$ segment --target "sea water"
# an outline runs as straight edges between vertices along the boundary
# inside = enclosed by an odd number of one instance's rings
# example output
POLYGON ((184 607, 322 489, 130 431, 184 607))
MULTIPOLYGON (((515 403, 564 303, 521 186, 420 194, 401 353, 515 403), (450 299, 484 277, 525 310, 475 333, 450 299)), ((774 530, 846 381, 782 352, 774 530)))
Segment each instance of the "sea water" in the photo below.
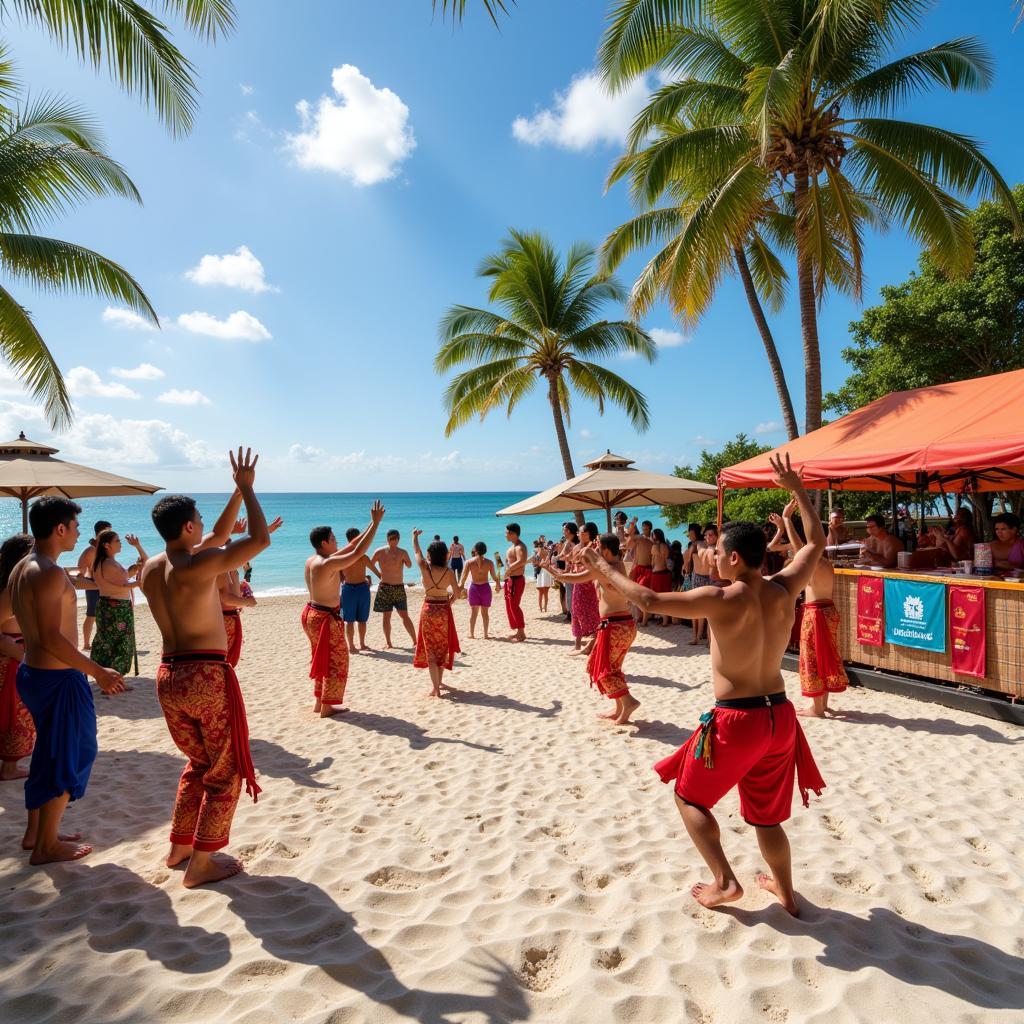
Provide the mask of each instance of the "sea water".
MULTIPOLYGON (((412 529, 419 528, 425 532, 420 541, 424 549, 437 533, 449 546, 456 535, 469 553, 477 540, 486 543, 489 555, 506 553, 505 526, 512 519, 496 517, 496 512, 530 496, 522 492, 439 492, 431 493, 260 493, 259 497, 268 521, 280 516, 285 524, 273 535, 271 547, 253 561, 252 585, 257 597, 304 593, 303 566, 312 551, 309 541, 310 530, 317 525, 331 525, 342 544, 348 527, 366 528, 372 502, 379 497, 387 510, 370 550, 386 543, 386 530, 399 529, 401 536, 400 545, 412 554, 412 529)), ((160 495, 77 499, 83 510, 80 520, 82 539, 75 554, 64 557, 62 564, 73 566, 97 519, 109 520, 123 539, 126 533, 136 533, 147 553, 155 554, 164 548, 149 514, 160 495)), ((532 541, 543 534, 549 540, 560 536, 562 523, 573 516, 570 512, 547 515, 518 517, 524 542, 532 553, 532 541)), ((194 496, 208 530, 227 503, 228 494, 199 494, 194 496)), ((0 503, 0 538, 21 530, 21 508, 17 501, 3 499, 0 503)), ((657 508, 625 510, 664 528, 657 508)), ((608 524, 604 510, 586 514, 603 532, 608 524)), ((408 582, 420 582, 420 573, 415 568, 406 572, 408 582)), ((121 562, 130 561, 131 549, 122 553, 121 562)))

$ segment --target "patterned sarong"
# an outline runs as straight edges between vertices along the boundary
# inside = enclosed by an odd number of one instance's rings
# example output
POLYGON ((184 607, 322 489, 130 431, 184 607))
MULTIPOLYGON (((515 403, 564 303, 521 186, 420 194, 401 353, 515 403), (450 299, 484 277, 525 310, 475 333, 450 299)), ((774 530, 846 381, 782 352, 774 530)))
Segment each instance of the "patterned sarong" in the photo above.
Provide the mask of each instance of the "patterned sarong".
POLYGON ((242 783, 255 802, 260 791, 251 757, 246 712, 238 681, 224 651, 194 651, 164 654, 157 675, 157 693, 171 737, 178 748, 189 760, 180 778, 172 818, 170 842, 203 851, 217 850, 226 846, 242 783))
POLYGON ((572 632, 574 637, 579 638, 593 635, 598 629, 601 619, 599 607, 599 600, 594 582, 586 581, 574 585, 572 596, 571 610, 572 632))
POLYGON ((227 642, 227 662, 234 668, 238 667, 243 641, 243 631, 241 621, 241 615, 239 609, 222 609, 223 619, 227 642))
POLYGON ((848 679, 838 648, 840 616, 832 600, 804 602, 800 627, 799 658, 799 674, 802 694, 807 697, 821 696, 826 693, 841 693, 847 689, 848 679))
POLYGON ((432 657, 435 664, 446 669, 452 670, 455 655, 461 651, 450 603, 446 601, 441 602, 425 601, 421 609, 418 627, 415 653, 413 665, 417 668, 427 668, 432 657))
POLYGON ((131 667, 135 648, 134 617, 133 605, 131 599, 119 599, 100 596, 96 610, 96 630, 89 655, 99 665, 110 668, 123 675, 128 673, 131 667))
MULTIPOLYGON (((31 715, 17 694, 16 677, 20 661, 0 655, 0 761, 16 761, 31 754, 35 740, 35 729, 31 715)), ((22 639, 20 634, 4 634, 10 639, 20 643, 22 639)))
POLYGON ((643 566, 636 563, 630 573, 630 579, 642 586, 650 588, 652 580, 652 571, 651 566, 647 565, 643 566))
POLYGON ((315 681, 314 696, 321 703, 332 705, 343 704, 349 669, 349 651, 339 607, 329 608, 309 602, 302 611, 302 625, 311 646, 311 663, 309 677, 315 681))
POLYGON ((636 624, 631 614, 626 613, 602 619, 599 625, 594 646, 588 658, 587 670, 592 686, 596 686, 602 694, 610 699, 616 699, 630 695, 622 668, 624 660, 637 633, 636 624))

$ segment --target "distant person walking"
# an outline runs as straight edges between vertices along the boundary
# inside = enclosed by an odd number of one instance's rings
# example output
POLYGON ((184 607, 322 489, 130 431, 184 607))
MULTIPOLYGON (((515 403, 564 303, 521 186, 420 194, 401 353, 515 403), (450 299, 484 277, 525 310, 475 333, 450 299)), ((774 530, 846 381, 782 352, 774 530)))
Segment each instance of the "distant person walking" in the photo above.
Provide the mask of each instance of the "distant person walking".
POLYGON ((449 550, 449 564, 456 578, 459 579, 463 571, 465 550, 463 546, 459 541, 459 537, 456 535, 449 550))

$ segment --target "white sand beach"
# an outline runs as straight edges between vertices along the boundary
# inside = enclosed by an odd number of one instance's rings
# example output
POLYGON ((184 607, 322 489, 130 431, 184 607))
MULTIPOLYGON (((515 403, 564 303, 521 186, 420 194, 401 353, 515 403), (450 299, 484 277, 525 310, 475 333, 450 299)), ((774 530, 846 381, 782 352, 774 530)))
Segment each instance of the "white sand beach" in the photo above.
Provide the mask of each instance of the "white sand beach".
MULTIPOLYGON (((789 829, 803 917, 794 921, 753 885, 760 862, 752 829, 740 820, 735 793, 719 805, 726 846, 748 891, 740 905, 714 913, 695 905, 688 892, 704 869, 652 764, 672 751, 711 703, 709 658, 682 627, 643 630, 625 666, 641 706, 631 726, 616 728, 594 719, 602 709, 559 617, 538 618, 531 590, 526 601, 530 643, 469 641, 465 602, 455 609, 464 648, 452 681, 461 690, 452 700, 429 701, 427 673, 412 670, 410 650, 354 658, 348 695, 352 713, 329 720, 314 718, 299 598, 274 598, 245 613, 246 645, 239 670, 263 793, 256 807, 242 795, 229 850, 245 859, 246 875, 207 890, 184 891, 178 871, 163 867, 170 809, 183 759, 169 739, 153 689, 159 645, 147 610, 138 615, 142 677, 131 694, 98 700, 100 752, 86 797, 65 816, 97 849, 83 862, 33 869, 18 847, 24 814, 20 784, 0 786, 0 1018, 7 1024, 54 1022, 391 1022, 648 1022, 717 1024, 886 1021, 981 1024, 1024 1020, 1024 813, 1021 730, 942 708, 854 688, 834 702, 844 718, 804 724, 828 788, 807 810, 797 807, 789 829)), ((375 616, 369 642, 383 643, 375 616)))

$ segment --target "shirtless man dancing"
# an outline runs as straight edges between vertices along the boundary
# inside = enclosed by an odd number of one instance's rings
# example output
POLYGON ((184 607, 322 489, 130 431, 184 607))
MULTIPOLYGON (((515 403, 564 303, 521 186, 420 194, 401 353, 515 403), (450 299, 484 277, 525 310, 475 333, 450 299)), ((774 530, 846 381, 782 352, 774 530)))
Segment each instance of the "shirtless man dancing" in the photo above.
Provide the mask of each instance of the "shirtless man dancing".
POLYGON ((506 575, 504 589, 507 619, 512 632, 508 639, 512 642, 521 642, 526 639, 525 626, 525 618, 521 608, 521 604, 526 585, 525 572, 529 559, 528 549, 521 539, 521 532, 519 524, 513 523, 506 528, 506 538, 510 544, 507 553, 506 575))
MULTIPOLYGON (((650 587, 652 583, 652 555, 653 543, 652 532, 653 524, 649 521, 644 521, 641 525, 641 533, 637 529, 637 517, 632 517, 627 530, 626 549, 633 552, 634 558, 630 578, 644 587, 650 587)), ((640 609, 640 626, 648 623, 649 616, 644 610, 640 609)))
POLYGON ((218 577, 242 566, 270 545, 270 532, 253 488, 258 457, 240 448, 229 456, 237 495, 233 495, 209 535, 203 536, 203 520, 192 497, 171 494, 159 500, 151 511, 154 525, 166 544, 164 552, 147 560, 142 573, 142 588, 162 636, 162 657, 157 676, 157 694, 171 737, 188 761, 180 779, 172 816, 168 868, 188 861, 182 883, 188 888, 219 881, 241 872, 242 864, 233 858, 215 859, 214 852, 226 846, 243 781, 254 802, 259 792, 250 752, 244 702, 234 670, 227 662, 227 640, 217 583, 218 577), (240 500, 245 505, 248 534, 231 542, 230 536, 240 500))
POLYGON ((340 549, 333 531, 329 526, 315 527, 310 534, 310 541, 316 553, 305 563, 305 579, 310 600, 303 609, 301 621, 311 647, 310 678, 314 680, 315 712, 326 718, 337 712, 345 712, 344 699, 349 670, 349 648, 340 611, 339 598, 340 576, 345 569, 354 565, 362 568, 367 550, 384 515, 384 507, 376 500, 371 509, 371 520, 366 529, 340 549))
MULTIPOLYGON (((359 651, 370 651, 369 647, 366 643, 366 630, 371 606, 370 583, 366 574, 371 573, 380 579, 380 574, 369 558, 364 553, 360 558, 345 567, 342 572, 341 606, 347 641, 350 653, 356 653, 355 632, 358 624, 359 651)), ((346 530, 346 540, 350 544, 360 536, 360 531, 353 527, 346 530)))
POLYGON ((710 809, 735 786, 739 786, 741 815, 755 828, 761 853, 771 872, 757 875, 758 886, 774 894, 790 914, 799 914, 792 882, 790 846, 781 824, 791 816, 794 769, 805 806, 809 789, 819 793, 824 786, 785 689, 780 667, 793 623, 796 597, 809 582, 825 547, 825 533, 788 455, 772 458, 776 484, 792 492, 808 527, 808 540, 788 566, 769 580, 760 575, 767 539, 758 523, 729 523, 717 544, 717 568, 727 585, 659 595, 627 579, 602 558, 588 554, 587 563, 633 602, 647 611, 685 617, 698 615, 711 623, 711 649, 715 707, 701 717, 701 724, 683 747, 654 767, 664 782, 674 782, 676 802, 691 839, 713 874, 712 882, 694 884, 692 896, 708 908, 739 900, 744 893, 723 851, 719 827, 710 809))
POLYGON ((376 550, 369 560, 381 577, 374 603, 374 611, 382 614, 382 624, 387 648, 392 649, 391 620, 392 612, 397 612, 414 646, 416 642, 416 632, 408 612, 407 597, 404 582, 404 569, 413 567, 408 551, 399 547, 400 533, 395 529, 387 531, 387 545, 376 550))
POLYGON ((93 677, 105 695, 124 692, 122 675, 97 664, 78 650, 76 590, 57 561, 61 555, 73 551, 79 537, 78 518, 82 508, 64 497, 38 498, 28 513, 35 548, 14 567, 9 582, 12 611, 23 633, 25 653, 16 675, 17 693, 32 718, 37 737, 24 790, 29 823, 22 846, 32 849, 31 865, 80 859, 93 849, 75 842, 80 836, 61 836, 58 830, 68 802, 83 797, 97 752, 97 727, 93 696, 85 675, 93 677))

